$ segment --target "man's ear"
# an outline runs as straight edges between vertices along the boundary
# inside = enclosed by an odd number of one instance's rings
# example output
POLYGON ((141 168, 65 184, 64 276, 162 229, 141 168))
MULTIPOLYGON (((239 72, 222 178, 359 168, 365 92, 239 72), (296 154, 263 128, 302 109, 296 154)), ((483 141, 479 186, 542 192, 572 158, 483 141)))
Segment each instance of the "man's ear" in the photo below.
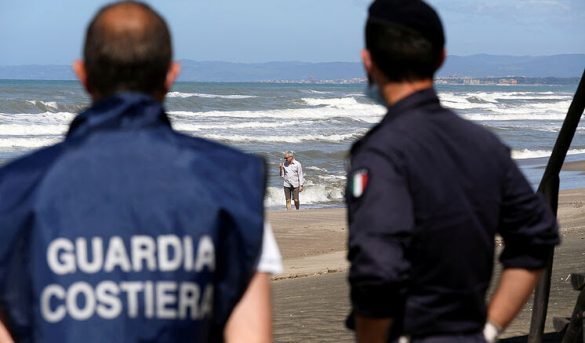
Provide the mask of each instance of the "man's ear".
POLYGON ((368 76, 368 82, 373 83, 377 83, 380 85, 385 82, 387 82, 386 78, 382 72, 381 72, 373 59, 372 60, 371 53, 366 49, 362 49, 361 54, 362 62, 368 76))
POLYGON ((371 75, 373 71, 372 70, 373 66, 371 65, 373 64, 372 61, 370 53, 367 49, 362 49, 361 54, 361 56, 362 62, 367 74, 370 75, 371 75))
POLYGON ((447 55, 447 53, 446 48, 443 48, 440 54, 436 69, 437 70, 442 66, 446 59, 447 55))
POLYGON ((75 60, 72 66, 74 72, 80 82, 87 92, 90 93, 87 81, 87 72, 83 61, 81 60, 75 60))
POLYGON ((172 86, 178 77, 180 73, 180 68, 181 70, 180 64, 176 62, 171 62, 171 63, 167 72, 166 78, 165 81, 165 93, 169 91, 172 87, 172 86))

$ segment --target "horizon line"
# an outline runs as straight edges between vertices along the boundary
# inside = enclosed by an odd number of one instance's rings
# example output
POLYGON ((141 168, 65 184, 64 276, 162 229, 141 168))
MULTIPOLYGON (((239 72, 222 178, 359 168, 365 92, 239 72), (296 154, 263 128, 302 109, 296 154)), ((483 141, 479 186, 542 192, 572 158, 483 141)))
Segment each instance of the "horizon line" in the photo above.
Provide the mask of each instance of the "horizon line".
MULTIPOLYGON (((247 61, 241 62, 222 60, 198 60, 190 58, 180 58, 172 60, 179 62, 185 61, 186 62, 209 63, 247 64, 248 65, 259 64, 282 63, 322 64, 333 63, 362 63, 358 60, 354 61, 311 61, 289 60, 282 60, 260 61, 253 62, 247 61)), ((448 54, 447 57, 461 57, 465 58, 485 56, 496 57, 532 58, 565 56, 585 56, 585 53, 566 53, 542 55, 531 55, 527 54, 523 55, 514 55, 483 53, 477 53, 468 55, 456 54, 448 54)), ((69 66, 76 60, 74 59, 68 63, 38 63, 16 64, 0 64, 0 67, 49 66, 69 66)))

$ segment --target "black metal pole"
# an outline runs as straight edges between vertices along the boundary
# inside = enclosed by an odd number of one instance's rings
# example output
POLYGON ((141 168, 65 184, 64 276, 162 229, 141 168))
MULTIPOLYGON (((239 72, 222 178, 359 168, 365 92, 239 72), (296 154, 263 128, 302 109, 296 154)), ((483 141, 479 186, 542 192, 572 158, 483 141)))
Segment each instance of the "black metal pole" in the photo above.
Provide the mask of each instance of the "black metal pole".
MULTIPOLYGON (((584 71, 569 109, 558 136, 540 184, 538 190, 539 192, 543 193, 550 207, 556 216, 558 203, 559 179, 559 175, 567 153, 569 149, 577 127, 585 108, 585 71, 584 71)), ((529 333, 528 338, 528 343, 540 343, 542 340, 548 305, 554 252, 553 252, 550 257, 546 268, 535 289, 533 308, 529 333)))
MULTIPOLYGON (((534 291, 534 297, 533 308, 528 339, 528 343, 541 343, 543 335, 547 312, 551 281, 552 268, 554 256, 554 251, 551 251, 545 268, 534 291)), ((547 202, 556 216, 558 204, 559 178, 557 174, 556 178, 553 176, 545 186, 544 184, 542 191, 547 202)))

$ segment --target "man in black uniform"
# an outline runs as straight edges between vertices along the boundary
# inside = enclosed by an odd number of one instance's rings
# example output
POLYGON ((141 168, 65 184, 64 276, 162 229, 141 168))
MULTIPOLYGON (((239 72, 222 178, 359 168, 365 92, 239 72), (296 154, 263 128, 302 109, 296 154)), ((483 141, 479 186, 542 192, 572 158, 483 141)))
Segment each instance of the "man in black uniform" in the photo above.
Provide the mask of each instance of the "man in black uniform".
POLYGON ((352 312, 347 324, 354 327, 359 342, 475 342, 494 341, 499 333, 509 324, 528 298, 554 246, 559 243, 558 228, 553 214, 533 191, 511 158, 509 149, 491 133, 442 107, 433 86, 434 74, 445 58, 443 27, 436 12, 424 2, 415 0, 377 0, 371 5, 366 26, 366 49, 362 53, 363 62, 371 82, 370 92, 389 108, 382 121, 352 146, 347 192, 349 228, 349 251, 352 312), (492 276, 495 234, 503 236, 505 247, 499 259, 503 266, 501 280, 488 306, 484 298, 492 276))

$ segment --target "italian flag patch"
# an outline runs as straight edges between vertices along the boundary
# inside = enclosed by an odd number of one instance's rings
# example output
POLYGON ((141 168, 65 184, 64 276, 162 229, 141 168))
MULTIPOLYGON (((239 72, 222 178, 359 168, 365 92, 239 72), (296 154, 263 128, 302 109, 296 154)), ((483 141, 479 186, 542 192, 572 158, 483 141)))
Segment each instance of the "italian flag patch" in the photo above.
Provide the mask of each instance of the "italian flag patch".
POLYGON ((351 191, 354 198, 358 198, 362 196, 367 186, 368 180, 368 171, 365 169, 359 169, 353 173, 351 185, 351 191))

